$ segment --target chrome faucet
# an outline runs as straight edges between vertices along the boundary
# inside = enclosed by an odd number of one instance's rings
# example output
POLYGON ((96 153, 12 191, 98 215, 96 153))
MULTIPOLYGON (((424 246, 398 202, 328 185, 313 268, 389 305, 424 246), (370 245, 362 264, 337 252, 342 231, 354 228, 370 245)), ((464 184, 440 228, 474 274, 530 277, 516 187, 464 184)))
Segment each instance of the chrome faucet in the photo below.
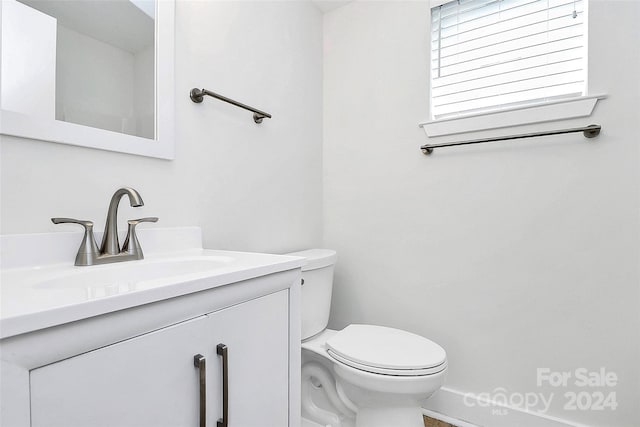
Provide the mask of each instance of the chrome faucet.
POLYGON ((54 224, 69 223, 82 225, 85 231, 83 239, 77 254, 75 262, 76 267, 144 259, 143 253, 135 231, 135 226, 142 222, 158 222, 158 217, 142 218, 128 221, 128 232, 123 246, 120 249, 117 226, 117 212, 120 200, 124 195, 128 195, 131 207, 139 207, 145 205, 139 193, 134 188, 120 188, 113 195, 110 202, 101 246, 98 250, 93 231, 93 222, 86 220, 78 220, 70 218, 50 218, 54 224))

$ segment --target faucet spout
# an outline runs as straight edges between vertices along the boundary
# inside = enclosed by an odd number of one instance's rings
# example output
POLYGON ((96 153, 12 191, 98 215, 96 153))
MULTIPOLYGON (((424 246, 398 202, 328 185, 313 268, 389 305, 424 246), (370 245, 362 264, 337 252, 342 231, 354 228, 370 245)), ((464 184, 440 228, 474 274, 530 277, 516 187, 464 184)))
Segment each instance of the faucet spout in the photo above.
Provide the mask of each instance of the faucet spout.
POLYGON ((134 189, 125 187, 117 190, 113 195, 111 199, 106 220, 104 233, 100 250, 101 254, 116 255, 120 253, 120 248, 117 227, 117 213, 120 201, 123 196, 127 194, 131 207, 139 207, 145 205, 139 193, 134 189))

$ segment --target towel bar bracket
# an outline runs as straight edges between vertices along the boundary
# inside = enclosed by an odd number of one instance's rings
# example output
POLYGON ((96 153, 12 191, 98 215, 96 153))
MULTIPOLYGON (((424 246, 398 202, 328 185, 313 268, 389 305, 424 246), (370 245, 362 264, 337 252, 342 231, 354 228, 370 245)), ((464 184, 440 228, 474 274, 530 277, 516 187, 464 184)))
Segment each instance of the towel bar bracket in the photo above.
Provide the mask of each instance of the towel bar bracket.
POLYGON ((190 92, 190 96, 191 100, 195 103, 202 103, 204 98, 204 93, 197 88, 193 88, 190 92))
POLYGON ((600 134, 601 126, 595 125, 590 125, 584 129, 583 134, 586 138, 593 138, 599 135, 600 134))

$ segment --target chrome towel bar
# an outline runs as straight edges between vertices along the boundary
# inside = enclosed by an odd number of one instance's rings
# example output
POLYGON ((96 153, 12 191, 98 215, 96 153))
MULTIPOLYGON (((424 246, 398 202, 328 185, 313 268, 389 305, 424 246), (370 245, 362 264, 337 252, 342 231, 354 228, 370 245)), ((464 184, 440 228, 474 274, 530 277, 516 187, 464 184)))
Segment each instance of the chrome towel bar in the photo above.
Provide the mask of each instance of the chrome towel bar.
POLYGON ((599 135, 601 129, 600 125, 593 124, 583 127, 559 130, 539 132, 507 136, 489 138, 485 138, 472 140, 437 144, 426 144, 420 147, 420 148, 425 156, 431 154, 435 148, 439 148, 464 145, 476 144, 490 142, 502 141, 553 135, 582 132, 586 138, 593 138, 599 135))
POLYGON ((220 100, 231 104, 246 110, 253 112, 253 118, 255 123, 262 123, 263 118, 269 118, 273 117, 270 114, 234 100, 203 88, 204 89, 193 88, 190 92, 190 97, 192 101, 196 103, 200 103, 203 101, 204 95, 207 95, 220 100))

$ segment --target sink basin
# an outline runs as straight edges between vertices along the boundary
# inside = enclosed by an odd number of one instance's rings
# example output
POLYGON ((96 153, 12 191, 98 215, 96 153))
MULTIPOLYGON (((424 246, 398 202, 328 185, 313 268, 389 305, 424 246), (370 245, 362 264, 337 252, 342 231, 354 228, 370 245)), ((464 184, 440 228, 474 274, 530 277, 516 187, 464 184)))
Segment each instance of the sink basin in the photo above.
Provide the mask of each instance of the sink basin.
POLYGON ((145 282, 160 279, 164 280, 186 275, 196 275, 225 267, 232 262, 235 258, 224 256, 201 256, 170 259, 134 261, 126 263, 103 265, 70 269, 51 275, 43 280, 33 284, 33 288, 46 290, 82 288, 91 290, 105 289, 104 295, 134 290, 143 287, 145 282))
POLYGON ((178 255, 153 257, 143 260, 83 267, 56 264, 13 269, 3 269, 1 274, 2 292, 2 318, 15 310, 19 305, 5 305, 9 296, 14 300, 29 300, 30 304, 35 304, 40 309, 58 304, 63 305, 94 300, 163 287, 231 272, 242 268, 244 256, 235 257, 206 250, 200 250, 178 255))

